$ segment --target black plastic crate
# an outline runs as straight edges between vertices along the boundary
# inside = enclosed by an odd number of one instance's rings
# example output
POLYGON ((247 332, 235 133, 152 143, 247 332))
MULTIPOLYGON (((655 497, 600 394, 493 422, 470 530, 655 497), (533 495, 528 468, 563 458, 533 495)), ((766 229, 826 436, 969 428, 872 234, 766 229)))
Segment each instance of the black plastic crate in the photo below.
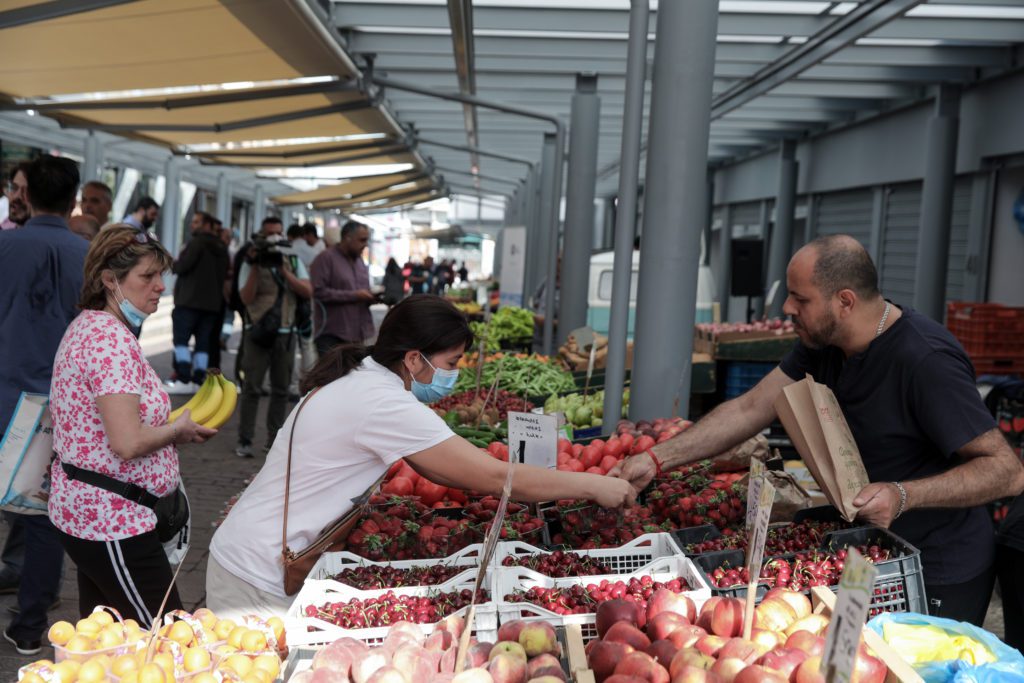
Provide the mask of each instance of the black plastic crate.
MULTIPOLYGON (((720 588, 713 585, 711 578, 711 572, 715 569, 726 564, 732 567, 741 568, 745 566, 745 552, 741 550, 723 550, 690 557, 710 587, 713 596, 741 598, 745 599, 747 595, 747 584, 728 588, 720 588)), ((767 584, 759 583, 757 589, 756 598, 757 602, 765 595, 770 588, 767 584)))
POLYGON ((898 536, 884 529, 873 527, 865 527, 831 532, 825 537, 825 550, 834 551, 851 546, 878 545, 890 551, 892 558, 875 564, 878 569, 870 612, 872 616, 881 612, 910 612, 927 613, 927 603, 920 551, 898 536))
POLYGON ((691 553, 686 549, 690 545, 722 537, 721 531, 715 526, 711 524, 698 526, 679 529, 670 532, 685 556, 690 557, 694 557, 707 553, 691 553))

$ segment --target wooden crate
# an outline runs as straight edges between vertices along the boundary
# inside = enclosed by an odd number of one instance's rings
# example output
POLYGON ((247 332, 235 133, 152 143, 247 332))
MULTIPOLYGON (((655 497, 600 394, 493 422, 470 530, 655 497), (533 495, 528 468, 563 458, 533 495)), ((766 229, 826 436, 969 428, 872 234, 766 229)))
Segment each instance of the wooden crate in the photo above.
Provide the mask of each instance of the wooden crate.
MULTIPOLYGON (((865 641, 888 668, 886 683, 924 683, 922 677, 890 646, 877 634, 869 628, 863 628, 863 636, 865 641)), ((587 665, 581 627, 577 625, 566 625, 565 631, 571 680, 577 683, 594 683, 594 675, 587 665)), ((816 587, 811 589, 814 612, 829 615, 835 605, 836 595, 826 588, 816 587)))

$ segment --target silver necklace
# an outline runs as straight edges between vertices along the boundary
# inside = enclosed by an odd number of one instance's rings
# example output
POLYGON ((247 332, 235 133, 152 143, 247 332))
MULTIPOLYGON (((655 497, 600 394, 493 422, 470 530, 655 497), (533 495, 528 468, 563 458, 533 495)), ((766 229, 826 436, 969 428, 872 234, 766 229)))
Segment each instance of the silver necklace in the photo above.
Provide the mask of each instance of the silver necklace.
POLYGON ((888 317, 891 309, 891 302, 886 302, 885 308, 877 329, 876 332, 876 338, 881 335, 885 326, 888 317))

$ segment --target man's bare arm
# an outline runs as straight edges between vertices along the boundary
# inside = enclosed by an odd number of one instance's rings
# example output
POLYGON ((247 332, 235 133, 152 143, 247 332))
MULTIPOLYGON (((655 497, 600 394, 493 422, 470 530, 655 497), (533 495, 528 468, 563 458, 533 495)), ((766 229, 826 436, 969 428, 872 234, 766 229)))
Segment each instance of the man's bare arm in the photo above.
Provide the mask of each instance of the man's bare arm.
MULTIPOLYGON (((776 418, 774 402, 784 387, 793 382, 781 369, 776 368, 752 389, 741 396, 720 405, 686 431, 673 438, 655 446, 651 449, 663 469, 668 470, 692 462, 716 456, 760 432, 776 418)), ((655 461, 646 452, 624 460, 621 467, 610 472, 627 479, 639 490, 643 489, 656 473, 655 461)))
MULTIPOLYGON (((1019 495, 1024 489, 1024 466, 997 429, 993 429, 974 439, 957 452, 966 462, 938 475, 918 480, 901 482, 908 494, 904 511, 912 509, 974 507, 1000 498, 1019 495)), ((893 482, 875 482, 864 488, 853 502, 859 507, 858 518, 881 527, 889 527, 899 509, 900 493, 893 482)))

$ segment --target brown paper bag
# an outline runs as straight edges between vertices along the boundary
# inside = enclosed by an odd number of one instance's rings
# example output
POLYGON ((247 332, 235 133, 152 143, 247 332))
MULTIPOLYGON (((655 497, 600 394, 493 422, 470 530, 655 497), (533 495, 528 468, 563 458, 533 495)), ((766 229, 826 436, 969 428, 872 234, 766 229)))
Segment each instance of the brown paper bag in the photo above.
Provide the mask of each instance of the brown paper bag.
POLYGON ((854 498, 869 482, 859 451, 835 396, 829 388, 816 382, 808 375, 805 379, 787 386, 774 404, 779 417, 798 452, 828 500, 847 521, 853 521, 858 510, 853 504, 854 498))
POLYGON ((758 434, 712 459, 711 472, 734 472, 749 469, 751 458, 756 457, 764 461, 768 459, 770 453, 770 449, 766 436, 758 434))

